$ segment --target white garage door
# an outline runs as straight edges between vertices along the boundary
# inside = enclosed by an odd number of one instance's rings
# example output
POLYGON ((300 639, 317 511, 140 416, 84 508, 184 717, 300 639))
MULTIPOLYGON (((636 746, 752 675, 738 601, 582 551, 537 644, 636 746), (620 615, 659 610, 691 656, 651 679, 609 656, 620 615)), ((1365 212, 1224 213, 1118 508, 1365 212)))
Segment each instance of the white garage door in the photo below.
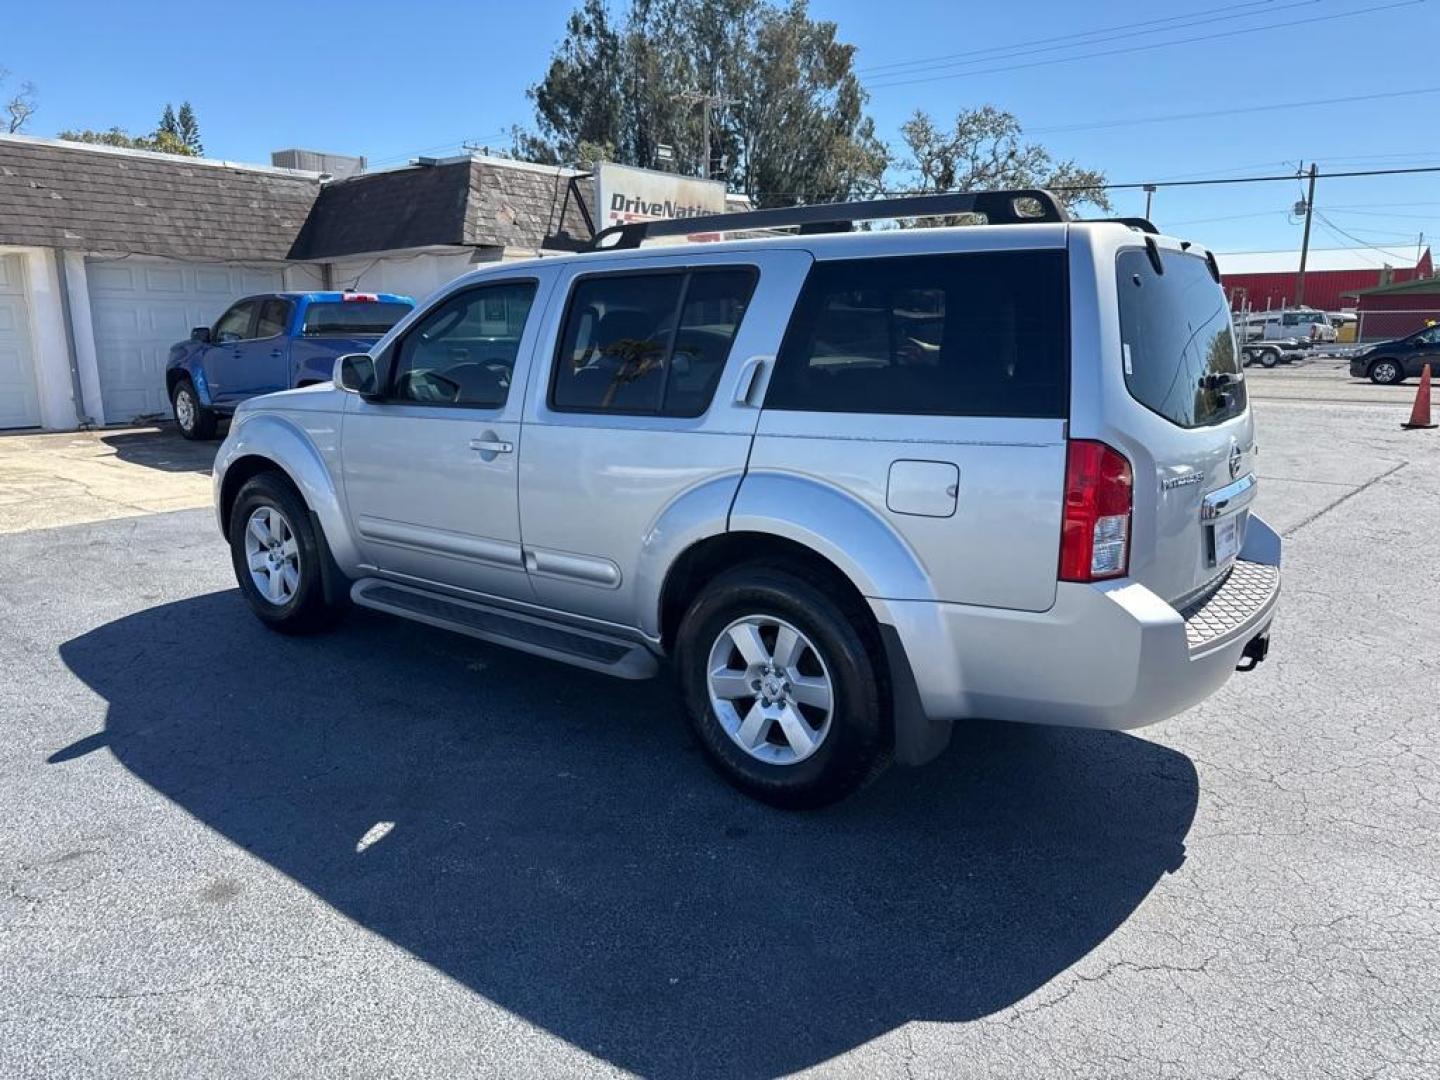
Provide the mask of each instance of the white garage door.
POLYGON ((283 289, 281 267, 272 269, 205 263, 147 259, 94 257, 85 261, 105 422, 121 423, 142 417, 170 414, 164 381, 164 368, 170 345, 187 338, 192 326, 211 325, 231 302, 247 294, 283 289))
POLYGON ((19 255, 0 255, 0 428, 39 426, 39 408, 29 336, 29 325, 23 261, 19 255))

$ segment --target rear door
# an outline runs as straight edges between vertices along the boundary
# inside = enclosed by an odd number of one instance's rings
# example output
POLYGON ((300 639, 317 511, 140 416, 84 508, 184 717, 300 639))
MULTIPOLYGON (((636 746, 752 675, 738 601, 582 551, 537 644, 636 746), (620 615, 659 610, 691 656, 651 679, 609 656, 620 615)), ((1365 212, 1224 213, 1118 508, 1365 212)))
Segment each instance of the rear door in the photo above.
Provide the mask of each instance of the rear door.
POLYGON ((1222 573, 1234 560, 1243 541, 1248 508, 1255 494, 1253 426, 1224 295, 1202 255, 1157 246, 1153 257, 1144 247, 1120 249, 1115 261, 1123 384, 1113 396, 1110 421, 1126 435, 1124 449, 1135 468, 1135 509, 1130 566, 1131 575, 1176 606, 1222 573))
POLYGON ((681 254, 615 259, 592 256, 568 264, 543 338, 550 345, 550 369, 532 382, 520 456, 520 506, 526 559, 537 600, 566 612, 635 627, 642 619, 639 568, 648 543, 668 540, 656 532, 667 509, 684 496, 706 486, 705 506, 723 519, 743 475, 760 409, 747 393, 762 361, 772 357, 812 257, 804 251, 780 251, 704 254, 689 246, 681 254))
POLYGON ((935 597, 954 602, 1039 611, 1052 605, 1055 593, 1063 483, 1068 382, 1067 271, 1065 251, 1053 244, 1064 234, 1029 226, 1018 242, 1032 248, 817 261, 794 313, 770 383, 750 462, 751 475, 779 472, 837 488, 889 523, 923 565, 935 597))

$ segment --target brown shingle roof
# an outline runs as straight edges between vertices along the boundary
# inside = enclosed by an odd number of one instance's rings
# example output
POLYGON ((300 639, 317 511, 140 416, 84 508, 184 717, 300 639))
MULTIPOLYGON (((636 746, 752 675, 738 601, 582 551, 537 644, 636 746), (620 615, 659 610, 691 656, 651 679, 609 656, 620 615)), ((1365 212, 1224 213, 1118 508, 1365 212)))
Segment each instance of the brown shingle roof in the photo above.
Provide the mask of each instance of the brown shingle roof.
POLYGON ((270 260, 286 258, 320 191, 318 176, 146 153, 125 152, 21 138, 0 138, 0 243, 217 260, 270 260))
POLYGON ((590 235, 574 195, 566 202, 569 174, 522 163, 467 158, 364 175, 322 184, 316 174, 0 135, 0 243, 224 261, 310 260, 431 246, 472 246, 535 249, 561 222, 576 237, 590 235))

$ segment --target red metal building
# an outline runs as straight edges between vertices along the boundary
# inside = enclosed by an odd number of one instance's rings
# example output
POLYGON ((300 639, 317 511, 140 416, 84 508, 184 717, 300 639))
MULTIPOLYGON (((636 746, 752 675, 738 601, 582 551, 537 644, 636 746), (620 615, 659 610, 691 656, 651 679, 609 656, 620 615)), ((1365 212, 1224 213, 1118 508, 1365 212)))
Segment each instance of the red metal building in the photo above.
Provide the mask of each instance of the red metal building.
MULTIPOLYGON (((1333 311, 1353 306, 1355 295, 1364 290, 1390 284, 1398 284, 1433 276, 1433 263, 1428 246, 1417 255, 1413 248, 1408 253, 1395 249, 1312 249, 1308 252, 1304 306, 1333 311)), ((1233 309, 1238 310, 1246 303, 1251 311, 1294 305, 1299 251, 1260 252, 1216 253, 1223 284, 1233 309)))

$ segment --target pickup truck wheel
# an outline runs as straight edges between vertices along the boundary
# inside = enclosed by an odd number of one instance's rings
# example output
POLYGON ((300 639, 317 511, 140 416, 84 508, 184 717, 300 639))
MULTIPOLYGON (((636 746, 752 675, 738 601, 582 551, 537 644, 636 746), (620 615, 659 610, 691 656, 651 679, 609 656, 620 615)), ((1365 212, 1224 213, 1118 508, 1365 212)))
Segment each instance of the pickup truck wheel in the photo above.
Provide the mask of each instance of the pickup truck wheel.
POLYGON ((1399 361, 1388 358, 1381 358, 1370 365, 1368 374, 1372 382, 1381 385, 1392 385, 1400 383, 1404 378, 1404 370, 1399 361))
POLYGON ((785 569, 757 566, 740 568, 719 577, 702 592, 684 617, 678 637, 677 661, 689 719, 711 763, 733 785, 764 802, 790 809, 818 808, 849 795, 877 775, 890 760, 886 720, 874 651, 868 648, 858 620, 820 590, 785 569))
POLYGON ((229 534, 233 567, 242 593, 256 615, 270 628, 287 633, 309 633, 329 626, 338 612, 326 603, 321 567, 322 553, 305 503, 287 481, 272 473, 262 473, 248 480, 238 495, 230 517, 229 534))
POLYGON ((1277 364, 1281 362, 1282 357, 1280 351, 1275 349, 1266 349, 1261 351, 1259 359, 1262 367, 1266 369, 1274 368, 1277 364))
POLYGON ((178 429, 184 438, 192 440, 211 440, 216 433, 217 417, 212 411, 201 406, 197 393, 191 381, 187 378, 177 382, 172 395, 172 405, 178 429))

